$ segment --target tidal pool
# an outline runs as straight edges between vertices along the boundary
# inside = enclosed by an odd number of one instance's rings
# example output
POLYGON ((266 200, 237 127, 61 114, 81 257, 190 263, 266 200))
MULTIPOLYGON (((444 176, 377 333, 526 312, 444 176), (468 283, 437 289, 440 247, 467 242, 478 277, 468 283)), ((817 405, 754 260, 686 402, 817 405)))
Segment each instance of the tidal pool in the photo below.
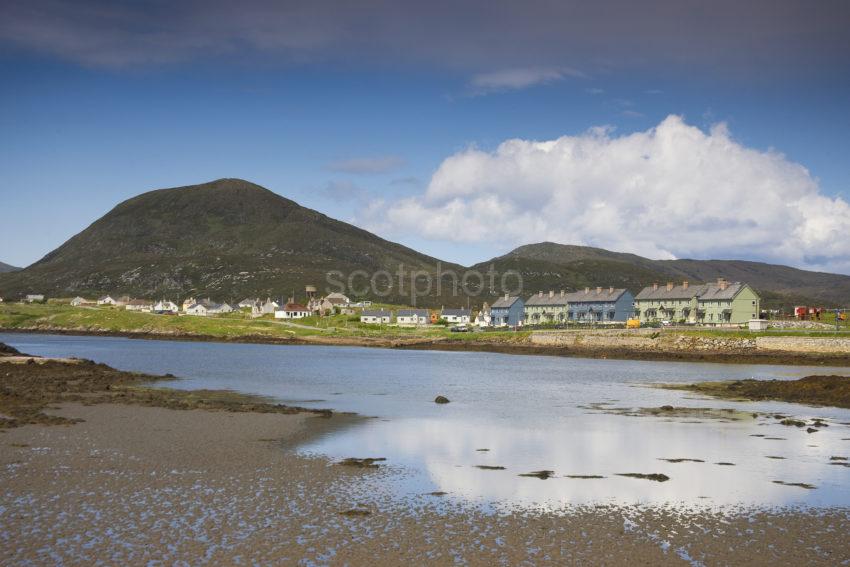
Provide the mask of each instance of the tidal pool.
POLYGON ((380 477, 401 495, 446 492, 444 497, 489 505, 555 509, 571 504, 678 504, 702 506, 773 506, 842 507, 850 506, 850 470, 840 458, 850 456, 850 410, 771 402, 736 402, 697 397, 687 392, 658 389, 653 384, 742 378, 791 379, 813 374, 850 374, 850 369, 582 359, 561 357, 337 347, 230 344, 0 333, 0 340, 32 355, 86 357, 121 369, 179 376, 167 387, 225 389, 268 396, 285 403, 353 412, 370 418, 323 432, 294 450, 339 460, 350 457, 384 457, 380 465, 400 470, 400 474, 380 477), (808 434, 805 428, 781 425, 774 414, 806 419, 823 417, 829 426, 808 434), (737 410, 648 415, 630 409, 667 406, 737 410), (450 404, 434 404, 437 394, 449 397, 450 404), (520 476, 535 471, 552 471, 552 475, 520 476))

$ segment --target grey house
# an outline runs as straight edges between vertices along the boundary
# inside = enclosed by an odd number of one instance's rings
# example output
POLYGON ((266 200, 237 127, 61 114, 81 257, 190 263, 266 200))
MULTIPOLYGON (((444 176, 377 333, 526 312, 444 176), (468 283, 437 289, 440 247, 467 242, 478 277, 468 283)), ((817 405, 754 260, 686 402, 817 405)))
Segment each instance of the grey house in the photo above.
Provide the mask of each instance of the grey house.
POLYGON ((490 309, 490 315, 491 325, 498 327, 506 326, 515 327, 523 325, 525 319, 524 302, 522 297, 505 295, 494 302, 490 309))
POLYGON ((598 287, 594 289, 586 288, 582 291, 573 292, 565 294, 565 298, 568 304, 567 320, 577 322, 624 322, 633 315, 634 295, 626 289, 616 289, 612 287, 604 288, 598 287))

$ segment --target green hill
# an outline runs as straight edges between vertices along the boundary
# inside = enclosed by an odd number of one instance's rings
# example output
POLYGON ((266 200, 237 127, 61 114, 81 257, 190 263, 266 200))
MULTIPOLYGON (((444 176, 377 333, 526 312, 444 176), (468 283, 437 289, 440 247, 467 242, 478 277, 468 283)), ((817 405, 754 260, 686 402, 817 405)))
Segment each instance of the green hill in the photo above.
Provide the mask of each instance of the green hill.
POLYGON ((693 283, 714 281, 720 276, 732 281, 747 281, 764 297, 766 307, 787 307, 797 304, 818 303, 827 306, 845 306, 850 304, 850 276, 807 271, 780 265, 738 260, 652 260, 632 254, 613 252, 598 248, 544 242, 522 246, 505 255, 477 265, 478 270, 493 263, 497 270, 516 269, 522 273, 528 294, 540 290, 602 286, 626 287, 635 291, 654 282, 659 282, 688 280, 693 283))
MULTIPOLYGON (((321 292, 326 286, 326 272, 337 269, 347 275, 356 270, 375 271, 386 270, 393 274, 401 263, 407 268, 435 272, 438 260, 306 208, 257 185, 238 179, 223 179, 198 185, 152 191, 122 202, 103 217, 25 270, 0 276, 0 291, 11 297, 33 291, 51 296, 96 295, 106 293, 152 297, 184 297, 193 293, 223 300, 259 296, 286 297, 293 293, 303 300, 305 284, 315 284, 321 292)), ((404 303, 406 298, 392 287, 385 300, 404 303)), ((384 277, 380 281, 382 293, 386 286, 384 277)), ((358 286, 363 286, 365 279, 358 279, 358 286)))

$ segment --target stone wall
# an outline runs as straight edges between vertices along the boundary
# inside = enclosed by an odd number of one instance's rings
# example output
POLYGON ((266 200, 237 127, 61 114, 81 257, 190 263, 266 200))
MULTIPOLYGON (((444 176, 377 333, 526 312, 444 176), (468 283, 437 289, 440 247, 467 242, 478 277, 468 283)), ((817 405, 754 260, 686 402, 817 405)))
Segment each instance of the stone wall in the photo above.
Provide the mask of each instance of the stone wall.
POLYGON ((850 338, 816 337, 705 337, 681 335, 674 332, 642 330, 636 331, 536 331, 531 334, 530 342, 535 345, 596 350, 619 349, 668 352, 683 351, 702 351, 738 353, 772 352, 799 353, 850 354, 850 338))
POLYGON ((826 337, 757 337, 756 340, 757 349, 762 350, 808 353, 837 353, 846 354, 850 353, 850 338, 826 337))

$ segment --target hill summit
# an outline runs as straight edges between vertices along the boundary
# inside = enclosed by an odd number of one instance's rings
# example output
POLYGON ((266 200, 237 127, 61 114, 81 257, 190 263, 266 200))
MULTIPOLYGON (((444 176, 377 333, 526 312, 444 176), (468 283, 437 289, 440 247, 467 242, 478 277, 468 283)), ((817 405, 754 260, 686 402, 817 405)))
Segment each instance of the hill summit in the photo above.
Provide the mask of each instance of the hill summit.
POLYGON ((258 185, 239 179, 220 179, 204 184, 150 191, 123 202, 55 250, 23 271, 4 275, 0 287, 8 295, 27 293, 33 290, 53 296, 118 293, 150 297, 207 294, 221 298, 240 299, 244 297, 302 295, 305 284, 324 285, 326 271, 339 270, 346 274, 358 269, 373 272, 379 270, 394 272, 400 263, 408 269, 436 270, 437 260, 300 205, 258 185))

